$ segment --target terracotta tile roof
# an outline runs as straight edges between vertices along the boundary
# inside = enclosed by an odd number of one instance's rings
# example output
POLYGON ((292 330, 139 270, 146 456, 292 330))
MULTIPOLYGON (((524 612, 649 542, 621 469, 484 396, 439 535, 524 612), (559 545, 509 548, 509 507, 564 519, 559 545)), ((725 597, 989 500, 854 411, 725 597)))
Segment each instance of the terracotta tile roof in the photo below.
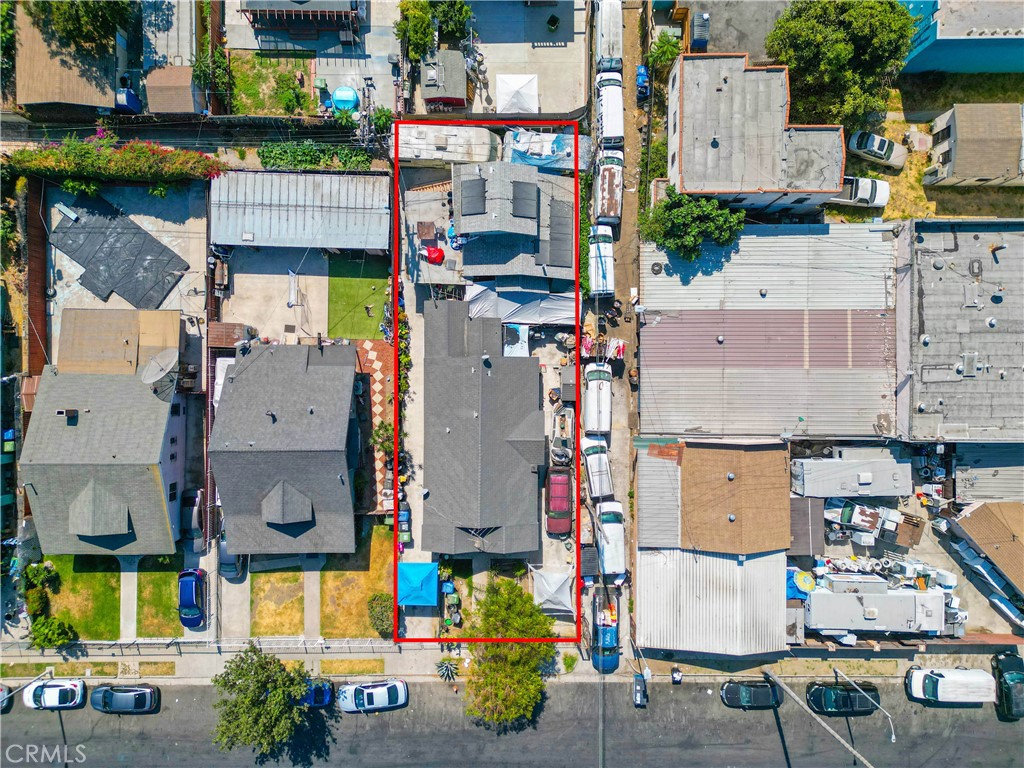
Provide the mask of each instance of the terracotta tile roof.
POLYGON ((781 442, 741 444, 687 441, 682 454, 680 467, 681 499, 680 509, 681 527, 680 546, 684 549, 736 554, 748 554, 784 550, 790 546, 790 489, 788 448, 781 442))
POLYGON ((1024 592, 1024 502, 1016 501, 982 503, 956 521, 977 546, 1019 591, 1024 592))

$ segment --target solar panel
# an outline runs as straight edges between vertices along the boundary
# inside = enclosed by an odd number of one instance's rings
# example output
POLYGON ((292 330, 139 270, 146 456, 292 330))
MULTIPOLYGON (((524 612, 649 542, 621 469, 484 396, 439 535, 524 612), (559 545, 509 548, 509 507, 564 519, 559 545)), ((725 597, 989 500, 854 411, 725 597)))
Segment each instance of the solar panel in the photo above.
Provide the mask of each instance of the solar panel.
POLYGON ((553 266, 564 267, 573 267, 573 233, 574 219, 572 206, 563 201, 552 199, 550 203, 550 214, 548 263, 553 266))
POLYGON ((513 191, 513 204, 512 213, 514 217, 522 218, 537 219, 539 206, 538 198, 539 194, 537 185, 530 182, 512 181, 513 191))
POLYGON ((470 178, 462 181, 461 188, 461 211, 462 215, 483 215, 486 211, 486 179, 482 178, 470 178))

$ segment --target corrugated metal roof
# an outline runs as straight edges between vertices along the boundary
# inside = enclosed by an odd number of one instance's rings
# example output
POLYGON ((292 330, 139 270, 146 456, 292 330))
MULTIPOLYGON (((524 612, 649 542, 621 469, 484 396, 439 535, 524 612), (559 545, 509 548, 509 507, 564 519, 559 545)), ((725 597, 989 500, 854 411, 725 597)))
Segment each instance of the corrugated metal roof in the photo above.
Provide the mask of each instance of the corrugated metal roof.
POLYGON ((896 244, 892 234, 892 225, 863 224, 827 225, 749 225, 734 245, 722 247, 706 242, 697 261, 690 262, 661 250, 654 243, 641 243, 641 302, 648 311, 770 309, 881 309, 892 306, 896 244), (658 275, 651 273, 653 263, 669 266, 658 275))
POLYGON ((918 440, 1024 441, 1024 317, 1020 307, 1024 292, 1024 219, 983 222, 915 222, 911 274, 910 327, 910 357, 914 375, 909 385, 911 438, 918 440))
POLYGON ((956 460, 955 483, 957 501, 964 502, 1010 500, 1024 500, 1024 444, 1018 443, 990 444, 970 443, 959 443, 955 455, 956 460))
POLYGON ((634 588, 637 643, 640 647, 738 656, 778 652, 786 649, 786 557, 784 552, 746 557, 672 549, 639 549, 634 588))
POLYGON ((637 445, 637 503, 638 547, 676 547, 680 540, 680 494, 679 467, 675 461, 649 454, 648 447, 637 445))
POLYGON ((750 226, 731 250, 708 244, 695 262, 687 262, 645 243, 641 248, 641 302, 646 308, 647 323, 641 331, 640 417, 644 435, 776 435, 786 432, 802 435, 880 436, 895 430, 895 245, 890 228, 872 225, 750 226), (651 270, 654 263, 662 265, 658 275, 651 270))
POLYGON ((252 172, 226 172, 213 179, 211 187, 210 218, 211 242, 223 245, 311 248, 336 248, 385 250, 389 249, 390 227, 389 177, 385 174, 344 174, 252 172))

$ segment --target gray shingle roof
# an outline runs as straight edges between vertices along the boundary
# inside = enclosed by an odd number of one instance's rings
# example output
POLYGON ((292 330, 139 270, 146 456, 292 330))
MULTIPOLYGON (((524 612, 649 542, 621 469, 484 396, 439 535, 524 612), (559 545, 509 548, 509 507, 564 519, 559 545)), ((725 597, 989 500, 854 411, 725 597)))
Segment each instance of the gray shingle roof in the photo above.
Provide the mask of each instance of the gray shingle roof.
POLYGON ((445 99, 467 99, 467 79, 466 61, 461 51, 449 49, 440 49, 424 59, 421 70, 422 74, 420 86, 424 100, 445 99), (437 75, 432 83, 428 75, 433 72, 437 75))
POLYGON ((212 180, 210 199, 210 242, 226 245, 364 249, 387 250, 390 246, 390 181, 386 174, 346 174, 231 171, 212 180))
POLYGON ((161 454, 170 417, 171 403, 154 394, 151 387, 130 374, 55 373, 54 367, 45 367, 20 460, 20 471, 43 551, 55 554, 167 554, 175 550, 160 464, 161 454), (78 417, 70 421, 57 410, 78 409, 78 417))
POLYGON ((209 455, 225 519, 229 552, 249 554, 305 553, 343 553, 355 551, 352 490, 349 472, 348 438, 350 427, 355 428, 351 410, 356 354, 351 346, 326 346, 321 352, 314 346, 277 346, 256 348, 228 368, 209 443, 209 455))
POLYGON ((537 550, 539 543, 540 466, 547 460, 539 370, 536 358, 501 358, 501 324, 499 319, 469 319, 466 302, 447 301, 425 308, 426 346, 424 363, 426 412, 425 422, 424 485, 431 492, 424 504, 422 544, 428 550, 453 554, 480 551, 502 554, 537 550))

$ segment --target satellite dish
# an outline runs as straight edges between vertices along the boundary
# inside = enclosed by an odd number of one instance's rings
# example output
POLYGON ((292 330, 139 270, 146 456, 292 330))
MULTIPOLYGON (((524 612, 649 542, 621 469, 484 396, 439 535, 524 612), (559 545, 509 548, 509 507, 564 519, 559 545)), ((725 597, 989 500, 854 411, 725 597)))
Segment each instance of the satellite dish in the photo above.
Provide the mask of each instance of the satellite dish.
POLYGON ((176 369, 179 356, 178 350, 174 348, 168 348, 151 357, 149 361, 144 365, 140 375, 142 382, 149 384, 154 383, 176 369))

